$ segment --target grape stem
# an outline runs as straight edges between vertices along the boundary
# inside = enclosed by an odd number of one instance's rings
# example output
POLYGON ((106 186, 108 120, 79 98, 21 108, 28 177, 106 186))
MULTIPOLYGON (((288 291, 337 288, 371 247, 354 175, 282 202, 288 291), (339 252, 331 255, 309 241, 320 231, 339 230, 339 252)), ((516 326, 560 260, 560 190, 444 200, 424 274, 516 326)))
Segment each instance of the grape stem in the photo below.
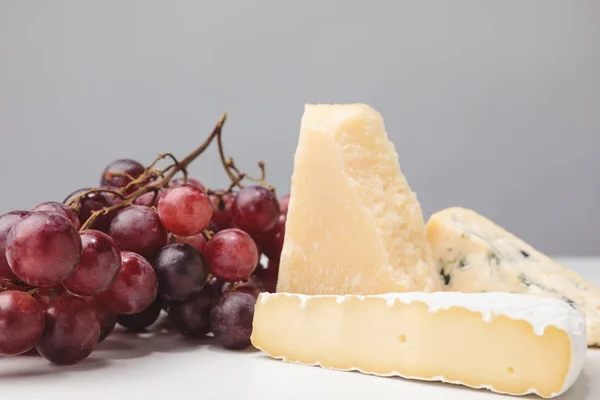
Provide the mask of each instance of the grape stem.
MULTIPOLYGON (((177 172, 183 172, 184 176, 187 176, 187 166, 206 150, 215 138, 220 138, 222 129, 228 115, 224 113, 216 124, 211 133, 200 146, 178 163, 176 159, 171 153, 160 154, 157 158, 137 179, 133 180, 120 191, 123 199, 121 202, 94 212, 90 216, 81 227, 80 232, 90 228, 98 217, 131 205, 136 199, 142 195, 152 191, 156 191, 168 184, 177 172), (163 170, 158 172, 152 169, 156 163, 165 158, 172 158, 175 162, 163 170), (126 193, 130 188, 142 185, 159 177, 163 177, 156 182, 151 183, 141 187, 129 195, 125 196, 121 193, 126 193)), ((78 198, 83 198, 79 195, 78 198)))

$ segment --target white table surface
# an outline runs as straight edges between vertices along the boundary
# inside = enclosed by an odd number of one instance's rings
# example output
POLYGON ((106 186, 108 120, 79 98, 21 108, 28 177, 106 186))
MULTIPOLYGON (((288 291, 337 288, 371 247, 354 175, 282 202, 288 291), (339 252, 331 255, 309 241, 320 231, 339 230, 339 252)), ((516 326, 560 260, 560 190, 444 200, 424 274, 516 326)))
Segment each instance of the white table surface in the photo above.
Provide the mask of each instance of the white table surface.
MULTIPOLYGON (((38 356, 0 357, 0 397, 7 399, 34 399, 38 400, 59 398, 64 400, 161 398, 167 400, 185 398, 197 400, 214 399, 266 400, 347 399, 397 399, 410 400, 433 399, 456 400, 485 400, 513 398, 481 390, 475 390, 453 385, 371 376, 358 373, 327 370, 322 368, 290 364, 271 359, 256 350, 237 352, 225 350, 211 340, 191 341, 160 329, 160 321, 152 332, 135 336, 118 329, 100 345, 88 359, 75 366, 55 366, 38 356)), ((589 349, 583 372, 571 390, 561 396, 560 400, 600 400, 600 350, 589 349)), ((600 286, 600 259, 557 259, 596 285, 600 286)))

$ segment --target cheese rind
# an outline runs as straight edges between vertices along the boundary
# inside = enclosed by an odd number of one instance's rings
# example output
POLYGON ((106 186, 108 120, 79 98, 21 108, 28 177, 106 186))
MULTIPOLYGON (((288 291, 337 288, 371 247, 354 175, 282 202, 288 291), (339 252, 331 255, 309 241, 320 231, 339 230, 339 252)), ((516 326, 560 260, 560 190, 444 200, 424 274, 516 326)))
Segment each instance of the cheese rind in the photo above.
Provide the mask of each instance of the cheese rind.
POLYGON ((391 292, 418 291, 441 291, 441 283, 425 234, 425 226, 419 203, 400 170, 397 153, 388 138, 381 115, 369 106, 361 104, 343 105, 306 105, 302 120, 294 164, 283 249, 281 256, 277 291, 311 294, 371 294, 391 292))
POLYGON ((559 300, 536 296, 502 293, 467 294, 455 292, 432 293, 396 293, 377 295, 325 295, 309 296, 289 293, 261 294, 255 308, 252 337, 252 344, 270 356, 284 361, 345 371, 355 371, 382 376, 398 376, 410 379, 438 381, 514 395, 535 394, 547 398, 556 397, 569 389, 580 375, 587 351, 585 319, 581 313, 559 300))
POLYGON ((581 311, 586 317, 588 346, 600 345, 600 290, 572 271, 560 265, 513 234, 472 210, 458 207, 453 207, 433 213, 427 224, 427 237, 438 264, 438 270, 444 284, 444 290, 470 293, 503 291, 513 293, 529 294, 560 299, 581 311))

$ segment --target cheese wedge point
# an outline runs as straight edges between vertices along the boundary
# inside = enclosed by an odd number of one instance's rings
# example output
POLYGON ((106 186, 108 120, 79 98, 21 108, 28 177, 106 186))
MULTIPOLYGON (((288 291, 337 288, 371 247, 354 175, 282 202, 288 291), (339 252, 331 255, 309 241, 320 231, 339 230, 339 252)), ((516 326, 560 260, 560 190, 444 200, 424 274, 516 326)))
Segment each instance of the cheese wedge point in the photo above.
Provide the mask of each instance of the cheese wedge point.
POLYGON ((588 346, 600 346, 600 290, 573 271, 562 266, 524 241, 473 210, 459 207, 452 207, 433 213, 427 224, 427 238, 432 248, 444 286, 444 290, 471 293, 500 291, 535 295, 560 299, 581 311, 586 317, 588 346))
POLYGON ((391 292, 420 291, 431 292, 441 290, 441 281, 425 235, 425 225, 420 205, 400 169, 397 152, 388 138, 382 116, 370 106, 362 104, 330 105, 305 105, 294 164, 283 249, 281 256, 277 291, 311 294, 373 294, 391 292))
POLYGON ((447 382, 512 395, 536 394, 545 398, 556 397, 569 389, 580 375, 587 351, 585 320, 581 313, 559 300, 527 295, 503 293, 466 294, 449 292, 425 293, 405 293, 378 295, 306 295, 283 293, 261 293, 256 304, 253 323, 252 344, 271 357, 289 362, 345 371, 355 371, 382 376, 398 376, 410 379, 447 382))

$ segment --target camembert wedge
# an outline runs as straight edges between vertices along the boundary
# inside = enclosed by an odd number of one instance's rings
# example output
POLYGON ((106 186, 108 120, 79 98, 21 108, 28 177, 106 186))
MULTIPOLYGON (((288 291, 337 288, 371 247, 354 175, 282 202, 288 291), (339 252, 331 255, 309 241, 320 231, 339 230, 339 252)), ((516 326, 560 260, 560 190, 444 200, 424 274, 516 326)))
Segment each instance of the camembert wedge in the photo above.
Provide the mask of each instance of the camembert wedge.
POLYGON ((413 291, 433 292, 441 290, 441 281, 425 235, 425 226, 420 205, 400 169, 398 155, 388 138, 382 116, 371 107, 363 104, 331 105, 305 105, 295 157, 283 249, 281 256, 277 291, 310 294, 370 294, 413 291))
POLYGON ((399 376, 412 379, 439 381, 486 389, 496 392, 514 395, 533 393, 546 398, 558 396, 572 386, 581 372, 587 350, 585 320, 582 314, 561 300, 527 295, 503 293, 470 294, 447 292, 431 293, 402 293, 364 296, 306 295, 282 293, 261 293, 256 304, 253 323, 252 344, 270 356, 285 361, 346 371, 354 371, 383 376, 399 376))
POLYGON ((492 292, 499 291, 537 295, 559 299, 581 311, 586 317, 588 345, 593 346, 600 345, 600 290, 572 271, 560 265, 513 234, 472 210, 458 207, 453 207, 434 213, 427 222, 427 237, 438 264, 438 269, 446 291, 472 292, 492 292))

